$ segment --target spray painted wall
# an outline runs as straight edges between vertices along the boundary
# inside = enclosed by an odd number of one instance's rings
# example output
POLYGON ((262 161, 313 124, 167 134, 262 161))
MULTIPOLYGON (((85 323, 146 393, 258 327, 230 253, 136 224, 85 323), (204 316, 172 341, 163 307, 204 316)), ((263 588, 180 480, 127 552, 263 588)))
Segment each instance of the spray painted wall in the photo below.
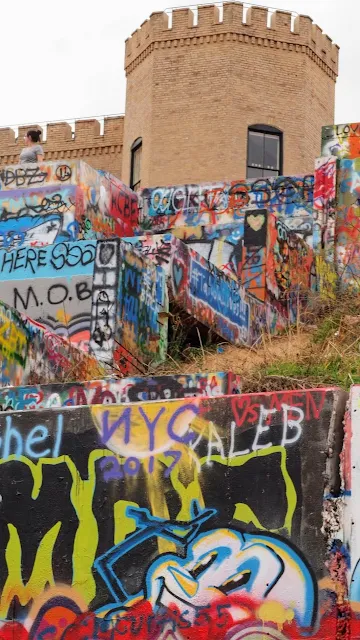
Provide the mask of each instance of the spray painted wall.
POLYGON ((340 158, 348 158, 352 159, 360 156, 360 123, 348 123, 344 124, 326 126, 322 127, 322 156, 334 156, 340 158))
POLYGON ((65 241, 75 241, 80 239, 91 240, 107 237, 133 236, 138 224, 138 202, 136 194, 119 180, 107 173, 97 171, 82 161, 65 163, 47 163, 36 165, 6 167, 0 173, 0 247, 7 250, 23 246, 38 247, 65 241))
POLYGON ((117 364, 124 375, 135 371, 143 373, 143 364, 151 362, 154 364, 165 359, 167 348, 168 298, 165 272, 161 267, 157 267, 144 256, 118 239, 98 241, 97 247, 93 283, 90 351, 100 360, 117 364))
POLYGON ((261 178, 254 180, 240 180, 229 183, 205 183, 197 185, 182 185, 144 189, 140 192, 141 228, 153 232, 162 231, 180 226, 200 226, 212 224, 222 224, 235 222, 242 217, 246 209, 265 209, 277 216, 286 218, 289 228, 298 233, 312 245, 312 213, 314 176, 309 175, 298 177, 261 178))
POLYGON ((313 535, 321 529, 324 498, 339 486, 338 472, 328 453, 336 450, 344 403, 340 391, 323 389, 275 394, 241 395, 224 398, 196 398, 137 404, 66 408, 27 412, 12 412, 0 414, 2 510, 0 558, 5 571, 0 574, 1 617, 16 620, 1 629, 4 638, 22 637, 37 640, 49 633, 65 640, 76 638, 157 637, 187 638, 201 637, 222 639, 255 629, 273 640, 298 637, 306 630, 318 638, 333 637, 327 627, 335 628, 336 595, 329 585, 326 537, 313 535), (328 634, 317 635, 318 624, 325 626, 328 634))
POLYGON ((54 381, 87 380, 107 374, 104 367, 91 356, 76 348, 72 344, 51 332, 31 319, 0 302, 0 385, 14 385, 44 383, 54 381))
POLYGON ((10 387, 0 388, 0 411, 20 410, 18 411, 83 405, 106 404, 115 404, 145 401, 174 399, 186 397, 233 395, 241 392, 241 384, 240 377, 230 372, 218 372, 203 374, 180 374, 176 375, 114 379, 94 380, 87 382, 56 383, 47 385, 41 385, 10 387))
POLYGON ((43 247, 23 247, 8 251, 0 251, 0 282, 2 300, 14 308, 46 326, 48 330, 63 336, 87 351, 90 334, 90 324, 92 283, 96 246, 96 242, 83 242, 61 243, 43 247))

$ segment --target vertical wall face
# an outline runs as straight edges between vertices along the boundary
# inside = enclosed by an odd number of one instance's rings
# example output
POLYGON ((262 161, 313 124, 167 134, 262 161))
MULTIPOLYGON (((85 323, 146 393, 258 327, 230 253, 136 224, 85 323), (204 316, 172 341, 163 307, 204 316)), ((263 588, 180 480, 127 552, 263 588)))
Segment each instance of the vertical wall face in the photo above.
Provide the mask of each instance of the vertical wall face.
POLYGON ((73 347, 71 343, 48 331, 42 326, 11 308, 0 301, 0 385, 12 385, 44 383, 55 381, 71 380, 88 380, 94 377, 106 375, 103 366, 87 354, 73 347))
MULTIPOLYGON (((230 395, 241 393, 241 381, 239 376, 230 372, 218 372, 202 374, 177 374, 166 376, 138 377, 115 379, 94 380, 87 382, 79 382, 44 384, 0 388, 0 411, 47 409, 82 405, 115 404, 144 401, 165 400, 189 397, 230 395)), ((3 350, 5 345, 1 345, 3 350)))
POLYGON ((286 219, 286 223, 290 230, 295 231, 313 246, 313 199, 314 177, 312 173, 304 176, 282 176, 278 178, 265 178, 197 184, 189 184, 164 187, 145 188, 140 193, 140 219, 142 228, 153 232, 182 227, 196 227, 210 224, 214 225, 241 222, 246 210, 266 208, 268 212, 286 219))
POLYGON ((200 632, 206 637, 224 640, 228 633, 261 633, 274 640, 293 638, 310 631, 316 638, 335 637, 336 585, 331 583, 326 565, 326 540, 321 533, 323 500, 338 484, 337 470, 326 462, 329 449, 336 455, 336 439, 340 425, 333 416, 343 409, 339 392, 329 389, 213 398, 194 398, 128 405, 95 406, 0 414, 2 507, 0 557, 4 571, 0 574, 1 618, 11 617, 25 625, 31 639, 40 640, 50 619, 52 632, 67 640, 83 636, 85 624, 87 637, 109 640, 114 636, 112 625, 130 640, 150 628, 152 638, 171 629, 177 638, 197 637, 200 632))
POLYGON ((39 248, 26 247, 0 252, 0 265, 1 299, 12 307, 45 325, 47 329, 68 338, 75 344, 87 350, 90 334, 91 295, 96 242, 84 242, 61 243, 39 248))
POLYGON ((291 31, 291 14, 276 11, 272 19, 271 28, 267 26, 267 10, 255 7, 248 11, 244 24, 242 3, 224 4, 224 18, 220 23, 218 9, 211 5, 198 8, 198 20, 195 26, 192 13, 189 9, 173 10, 171 30, 165 14, 155 13, 135 32, 126 44, 125 65, 128 81, 123 158, 123 176, 127 181, 131 143, 150 127, 152 138, 143 141, 142 186, 206 180, 232 179, 246 175, 247 132, 250 125, 261 124, 276 127, 283 132, 284 145, 283 172, 287 174, 311 171, 314 159, 320 152, 318 129, 328 121, 332 123, 334 115, 334 93, 337 70, 337 49, 307 17, 300 15, 291 31), (303 92, 305 87, 310 101, 303 101, 303 92))
MULTIPOLYGON (((104 118, 104 128, 102 136, 100 132, 100 124, 97 120, 75 121, 74 136, 69 124, 64 122, 53 123, 47 124, 46 139, 42 144, 47 162, 58 161, 66 165, 72 162, 71 159, 83 160, 98 169, 109 172, 121 179, 122 155, 124 116, 110 118, 104 118)), ((8 128, 0 129, 0 166, 17 165, 24 141, 23 137, 30 128, 38 129, 38 125, 19 127, 19 132, 17 140, 13 129, 8 128)))

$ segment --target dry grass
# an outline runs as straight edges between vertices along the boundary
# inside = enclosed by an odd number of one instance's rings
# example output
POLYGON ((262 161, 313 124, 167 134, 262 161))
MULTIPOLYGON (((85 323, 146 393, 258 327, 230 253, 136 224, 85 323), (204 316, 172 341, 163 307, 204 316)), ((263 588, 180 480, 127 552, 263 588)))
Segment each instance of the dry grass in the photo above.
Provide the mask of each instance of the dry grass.
POLYGON ((180 360, 168 359, 165 366, 155 371, 159 374, 207 372, 232 370, 243 378, 243 391, 248 392, 268 391, 295 388, 303 389, 325 385, 336 385, 347 388, 354 383, 360 383, 360 300, 358 296, 343 295, 333 302, 312 301, 311 307, 303 314, 301 320, 296 327, 279 337, 264 335, 260 344, 251 349, 224 344, 188 349, 184 351, 180 360))

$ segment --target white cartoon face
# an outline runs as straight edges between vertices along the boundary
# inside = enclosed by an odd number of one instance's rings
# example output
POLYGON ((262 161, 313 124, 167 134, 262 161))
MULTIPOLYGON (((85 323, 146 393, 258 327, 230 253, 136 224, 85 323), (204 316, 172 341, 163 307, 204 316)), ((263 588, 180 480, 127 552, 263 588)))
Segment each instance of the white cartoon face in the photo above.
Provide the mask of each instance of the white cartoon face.
MULTIPOLYGON (((188 547, 185 559, 173 554, 161 555, 149 568, 146 578, 146 595, 153 605, 177 606, 182 613, 186 610, 195 615, 197 608, 223 600, 227 596, 246 596, 258 605, 265 601, 279 603, 290 618, 294 617, 301 626, 311 626, 314 609, 314 587, 311 575, 301 558, 285 543, 269 536, 244 534, 230 529, 218 529, 199 535, 188 547)), ((249 607, 232 604, 230 612, 234 620, 245 620, 249 615, 249 607)))

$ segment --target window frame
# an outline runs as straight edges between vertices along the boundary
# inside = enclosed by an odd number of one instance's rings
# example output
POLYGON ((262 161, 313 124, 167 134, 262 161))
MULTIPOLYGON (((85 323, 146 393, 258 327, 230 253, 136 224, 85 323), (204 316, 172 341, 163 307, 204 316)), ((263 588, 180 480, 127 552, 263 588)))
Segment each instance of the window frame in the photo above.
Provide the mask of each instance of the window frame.
POLYGON ((141 148, 141 157, 142 155, 142 138, 140 137, 135 140, 131 146, 130 150, 131 154, 130 179, 130 188, 135 191, 139 188, 141 188, 141 158, 140 161, 140 172, 139 180, 134 184, 134 174, 135 156, 136 152, 141 148))
POLYGON ((248 170, 252 168, 255 169, 257 168, 262 170, 262 172, 266 171, 266 167, 252 167, 249 163, 250 132, 260 133, 265 135, 268 134, 273 135, 277 137, 279 142, 279 160, 278 165, 279 167, 277 176, 271 176, 267 175, 259 176, 259 179, 263 178, 276 177, 283 175, 283 132, 278 128, 263 124, 256 124, 248 126, 247 132, 247 144, 246 167, 246 175, 247 179, 257 179, 255 178, 248 178, 248 170))

